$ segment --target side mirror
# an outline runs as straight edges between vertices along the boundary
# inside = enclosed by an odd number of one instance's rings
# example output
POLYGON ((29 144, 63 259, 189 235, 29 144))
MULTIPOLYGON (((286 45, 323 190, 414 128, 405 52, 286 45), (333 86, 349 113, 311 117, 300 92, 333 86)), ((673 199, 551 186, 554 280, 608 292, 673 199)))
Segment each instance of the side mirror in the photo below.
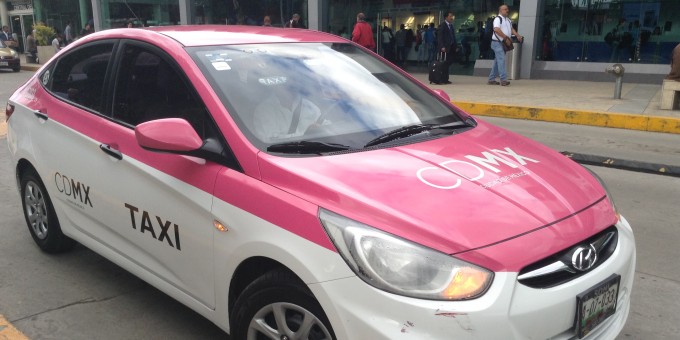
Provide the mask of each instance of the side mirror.
POLYGON ((434 89, 434 92, 437 93, 437 94, 448 102, 452 101, 450 99, 450 98, 446 92, 440 89, 434 89))
POLYGON ((448 94, 444 91, 440 89, 434 89, 433 91, 436 93, 446 101, 451 104, 458 109, 458 113, 462 118, 464 121, 473 126, 477 126, 477 123, 473 117, 469 114, 458 107, 455 104, 451 103, 451 100, 448 94))
POLYGON ((177 153, 186 153, 197 150, 202 147, 204 143, 192 126, 186 120, 178 118, 168 118, 149 121, 135 126, 135 136, 138 143, 142 148, 154 151, 159 151, 177 153))

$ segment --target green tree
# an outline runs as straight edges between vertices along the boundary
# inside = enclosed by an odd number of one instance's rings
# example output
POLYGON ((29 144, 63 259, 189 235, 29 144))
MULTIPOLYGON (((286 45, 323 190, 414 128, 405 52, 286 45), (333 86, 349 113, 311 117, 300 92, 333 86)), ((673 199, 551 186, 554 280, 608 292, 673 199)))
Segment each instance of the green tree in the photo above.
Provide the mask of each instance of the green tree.
POLYGON ((40 22, 32 26, 35 31, 35 38, 37 46, 49 46, 56 35, 55 30, 51 27, 46 26, 44 23, 40 22))

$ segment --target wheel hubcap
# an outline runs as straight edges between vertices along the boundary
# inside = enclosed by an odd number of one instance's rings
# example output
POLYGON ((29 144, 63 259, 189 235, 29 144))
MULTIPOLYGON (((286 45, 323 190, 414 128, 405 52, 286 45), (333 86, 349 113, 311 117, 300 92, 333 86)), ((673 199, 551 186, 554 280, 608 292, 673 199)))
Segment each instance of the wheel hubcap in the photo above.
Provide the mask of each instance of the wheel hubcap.
POLYGON ((317 318, 314 314, 299 306, 291 303, 280 302, 265 306, 256 313, 250 323, 248 331, 248 340, 272 339, 289 340, 317 340, 332 339, 330 333, 321 320, 317 318))
POLYGON ((39 239, 43 240, 47 237, 48 229, 48 219, 45 198, 38 184, 32 181, 27 181, 25 189, 24 206, 30 226, 34 233, 39 239))

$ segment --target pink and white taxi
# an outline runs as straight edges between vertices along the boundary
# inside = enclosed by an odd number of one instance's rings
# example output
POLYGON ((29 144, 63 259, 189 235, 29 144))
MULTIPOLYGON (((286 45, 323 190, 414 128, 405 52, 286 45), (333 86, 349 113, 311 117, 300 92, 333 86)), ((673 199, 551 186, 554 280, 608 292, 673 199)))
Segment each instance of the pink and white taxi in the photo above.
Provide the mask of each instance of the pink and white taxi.
POLYGON ((113 29, 89 35, 64 49, 11 96, 7 106, 9 146, 28 229, 39 248, 48 253, 66 251, 78 242, 123 267, 214 322, 235 339, 612 339, 622 330, 629 312, 636 256, 633 232, 624 218, 617 213, 601 181, 586 168, 533 141, 471 117, 450 103, 445 92, 433 91, 378 56, 340 37, 307 30, 228 26, 185 26, 144 29, 113 29))

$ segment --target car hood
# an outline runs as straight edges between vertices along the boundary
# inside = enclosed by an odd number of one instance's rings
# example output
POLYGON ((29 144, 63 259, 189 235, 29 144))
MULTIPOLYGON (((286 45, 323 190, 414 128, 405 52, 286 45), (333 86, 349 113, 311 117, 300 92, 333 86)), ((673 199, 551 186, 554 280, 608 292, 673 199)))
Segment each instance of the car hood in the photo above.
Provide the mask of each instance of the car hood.
POLYGON ((282 157, 260 153, 261 176, 263 181, 334 212, 393 234, 425 245, 446 253, 453 254, 489 245, 537 230, 573 215, 601 200, 606 194, 597 180, 583 167, 555 151, 506 130, 481 122, 476 128, 462 133, 434 140, 396 147, 327 156, 295 158, 282 157))
POLYGON ((11 49, 9 48, 0 48, 0 56, 6 57, 7 56, 12 56, 13 54, 11 49))

